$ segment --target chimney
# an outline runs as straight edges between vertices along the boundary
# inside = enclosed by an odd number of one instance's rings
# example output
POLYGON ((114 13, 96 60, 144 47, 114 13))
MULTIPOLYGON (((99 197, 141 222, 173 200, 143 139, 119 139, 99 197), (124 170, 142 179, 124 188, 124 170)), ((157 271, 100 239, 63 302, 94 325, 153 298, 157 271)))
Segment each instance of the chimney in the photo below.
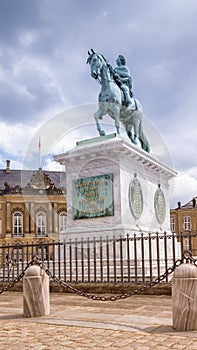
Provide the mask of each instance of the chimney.
POLYGON ((193 207, 196 207, 196 199, 195 196, 192 200, 193 207))
POLYGON ((9 173, 10 171, 10 160, 6 160, 6 172, 9 173))
POLYGON ((178 209, 182 208, 181 207, 181 202, 179 200, 178 205, 178 209))

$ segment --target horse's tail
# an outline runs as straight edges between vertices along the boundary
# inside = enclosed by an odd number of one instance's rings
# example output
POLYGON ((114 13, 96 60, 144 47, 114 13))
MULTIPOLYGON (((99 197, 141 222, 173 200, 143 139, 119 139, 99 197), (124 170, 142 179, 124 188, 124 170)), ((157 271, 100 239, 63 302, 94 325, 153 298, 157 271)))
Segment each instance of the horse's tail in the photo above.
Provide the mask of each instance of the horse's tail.
POLYGON ((148 141, 143 131, 142 122, 143 121, 140 121, 139 128, 139 140, 141 144, 142 149, 143 149, 149 153, 150 151, 150 146, 148 141))

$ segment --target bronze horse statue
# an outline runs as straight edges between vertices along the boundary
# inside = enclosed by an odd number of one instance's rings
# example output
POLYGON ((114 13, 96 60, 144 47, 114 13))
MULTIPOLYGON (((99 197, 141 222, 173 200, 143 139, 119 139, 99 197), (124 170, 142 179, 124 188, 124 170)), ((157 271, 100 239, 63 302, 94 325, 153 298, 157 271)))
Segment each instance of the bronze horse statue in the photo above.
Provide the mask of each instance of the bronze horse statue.
POLYGON ((87 63, 89 63, 91 68, 91 75, 94 79, 98 80, 101 85, 101 89, 98 100, 99 104, 98 110, 94 113, 94 117, 96 122, 97 129, 101 137, 105 135, 104 129, 103 131, 99 122, 103 117, 108 114, 108 115, 115 120, 115 125, 117 134, 120 134, 120 121, 125 129, 132 143, 137 144, 137 138, 141 145, 142 149, 148 152, 150 151, 150 147, 147 139, 144 133, 142 124, 143 114, 142 107, 138 100, 132 97, 133 101, 134 109, 127 108, 124 104, 124 98, 123 93, 121 89, 118 85, 116 81, 114 76, 114 72, 112 67, 102 54, 94 52, 92 48, 90 53, 88 50, 88 55, 87 63))

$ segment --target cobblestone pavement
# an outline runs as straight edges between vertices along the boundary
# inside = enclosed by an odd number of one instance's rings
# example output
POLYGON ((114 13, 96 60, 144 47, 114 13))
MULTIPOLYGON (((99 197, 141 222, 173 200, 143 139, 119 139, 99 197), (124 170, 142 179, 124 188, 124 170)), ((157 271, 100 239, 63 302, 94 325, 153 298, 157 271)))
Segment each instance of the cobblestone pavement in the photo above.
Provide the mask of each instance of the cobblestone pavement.
POLYGON ((0 349, 9 350, 24 350, 28 349, 41 350, 57 349, 76 350, 96 349, 97 350, 112 349, 137 350, 146 350, 159 349, 157 350, 182 349, 197 350, 197 332, 176 332, 172 327, 171 298, 164 296, 135 296, 127 299, 114 302, 101 302, 89 300, 76 295, 57 293, 51 294, 51 314, 47 316, 35 318, 23 318, 23 300, 22 293, 14 292, 6 292, 0 296, 0 349))

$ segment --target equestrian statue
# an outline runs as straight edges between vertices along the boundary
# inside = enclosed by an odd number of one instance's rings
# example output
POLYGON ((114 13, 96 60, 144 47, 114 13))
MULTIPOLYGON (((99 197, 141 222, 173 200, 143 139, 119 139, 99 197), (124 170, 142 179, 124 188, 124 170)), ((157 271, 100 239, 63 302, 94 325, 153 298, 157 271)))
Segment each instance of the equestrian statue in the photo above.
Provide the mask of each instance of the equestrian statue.
POLYGON ((116 61, 117 66, 114 69, 109 62, 105 58, 102 54, 98 53, 97 54, 92 48, 90 53, 88 50, 88 56, 87 63, 89 63, 91 68, 91 76, 101 84, 101 89, 98 100, 99 104, 99 108, 94 115, 98 132, 99 132, 100 136, 104 136, 105 132, 101 127, 99 120, 102 120, 103 116, 107 114, 115 120, 115 125, 117 134, 120 134, 120 121, 124 127, 131 142, 137 145, 137 139, 138 139, 143 150, 150 152, 150 147, 147 139, 143 131, 142 121, 143 117, 143 111, 140 102, 133 96, 132 89, 132 80, 129 69, 126 66, 126 61, 123 55, 119 55, 116 61))

